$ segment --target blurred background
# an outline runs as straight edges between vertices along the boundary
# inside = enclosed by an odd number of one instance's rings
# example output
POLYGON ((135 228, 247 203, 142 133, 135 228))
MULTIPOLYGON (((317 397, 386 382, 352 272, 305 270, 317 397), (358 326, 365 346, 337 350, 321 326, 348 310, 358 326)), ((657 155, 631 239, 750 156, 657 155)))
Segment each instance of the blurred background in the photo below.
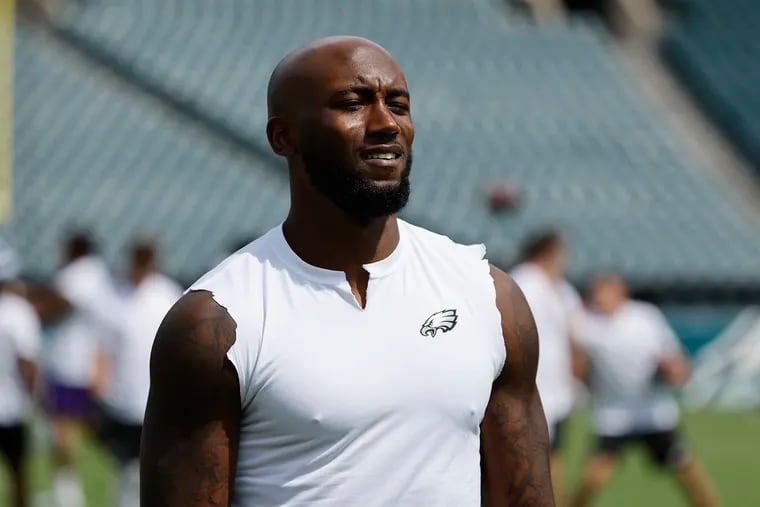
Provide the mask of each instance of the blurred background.
MULTIPOLYGON (((582 293, 590 276, 602 270, 620 272, 636 297, 659 305, 694 363, 693 376, 682 392, 685 438, 702 459, 727 506, 760 506, 760 447, 760 161, 760 2, 754 0, 231 0, 0 0, 0 231, 19 262, 20 292, 35 304, 44 326, 38 363, 44 373, 54 361, 55 319, 44 314, 54 299, 44 288, 54 285, 74 233, 85 237, 118 286, 131 279, 136 241, 150 240, 153 266, 184 287, 226 255, 281 222, 289 208, 285 164, 270 153, 265 136, 267 79, 276 62, 289 50, 323 35, 348 34, 369 37, 391 50, 408 77, 417 136, 411 200, 402 217, 465 243, 485 242, 492 263, 509 269, 523 239, 547 226, 562 232, 569 254, 567 277, 582 293)), ((623 467, 598 499, 598 506, 686 505, 672 479, 648 466, 641 452, 626 453, 623 467)), ((87 433, 70 453, 90 507, 112 505, 117 465, 98 439, 87 433)), ((50 452, 55 430, 41 408, 34 409, 27 477, 32 505, 54 505, 54 478, 60 451, 50 452)), ((581 410, 573 417, 565 459, 569 485, 577 481, 590 444, 586 414, 581 410)), ((10 505, 10 474, 0 467, 0 505, 10 505)))

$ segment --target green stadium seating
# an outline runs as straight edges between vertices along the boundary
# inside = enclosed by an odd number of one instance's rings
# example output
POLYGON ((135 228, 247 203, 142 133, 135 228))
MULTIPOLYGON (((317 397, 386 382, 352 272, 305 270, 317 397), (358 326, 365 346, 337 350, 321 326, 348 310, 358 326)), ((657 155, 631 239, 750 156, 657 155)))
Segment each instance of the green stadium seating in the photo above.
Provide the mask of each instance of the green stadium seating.
POLYGON ((708 112, 760 170, 760 62, 760 38, 757 33, 760 26, 760 3, 756 0, 680 0, 678 9, 681 14, 663 40, 662 49, 664 55, 708 112))
POLYGON ((148 235, 158 240, 163 260, 172 274, 189 282, 235 243, 279 222, 288 207, 286 180, 279 173, 200 127, 191 125, 156 100, 129 87, 77 53, 19 24, 16 33, 16 57, 19 62, 16 73, 14 216, 9 232, 22 254, 26 268, 47 275, 59 262, 60 241, 72 227, 91 227, 112 267, 125 268, 125 248, 136 235, 148 235))
MULTIPOLYGON (((87 205, 85 217, 107 228, 134 230, 147 221, 169 236, 167 264, 177 272, 192 272, 224 238, 247 229, 259 231, 283 218, 287 203, 282 167, 265 157, 265 87, 272 68, 286 52, 307 41, 330 34, 354 34, 372 38, 392 51, 408 74, 417 133, 412 200, 404 214, 409 219, 466 242, 486 242, 491 260, 504 265, 512 260, 520 240, 540 226, 558 226, 567 233, 573 251, 572 276, 579 280, 601 268, 617 268, 638 284, 760 284, 760 236, 755 223, 733 203, 734 198, 688 157, 653 109, 638 96, 603 29, 591 20, 580 19, 565 25, 539 27, 515 18, 489 0, 390 0, 384 1, 217 0, 212 4, 195 0, 103 0, 74 4, 58 24, 58 34, 144 91, 121 91, 99 72, 82 72, 66 60, 36 67, 50 85, 44 91, 18 86, 22 108, 33 110, 34 94, 59 97, 45 116, 58 127, 47 134, 49 155, 22 161, 47 175, 71 179, 58 193, 70 196, 75 182, 95 187, 83 195, 97 198, 103 186, 123 190, 137 184, 151 187, 137 211, 122 224, 129 197, 108 194, 99 200, 114 204, 113 210, 87 205), (481 189, 491 181, 509 180, 522 189, 520 210, 493 215, 485 206, 481 189), (217 135, 162 113, 145 94, 160 98, 173 97, 187 116, 217 135), (220 138, 248 139, 251 149, 232 150, 220 138), (90 126, 74 122, 81 107, 90 126), (149 203, 160 201, 162 213, 150 212, 149 203), (102 181, 95 179, 96 169, 110 176, 102 181)), ((28 141, 36 129, 24 130, 25 113, 21 109, 16 138, 28 141)), ((32 83, 37 79, 21 64, 17 80, 32 83)), ((79 217, 59 214, 51 230, 79 217)), ((22 147, 16 159, 27 158, 22 147)))

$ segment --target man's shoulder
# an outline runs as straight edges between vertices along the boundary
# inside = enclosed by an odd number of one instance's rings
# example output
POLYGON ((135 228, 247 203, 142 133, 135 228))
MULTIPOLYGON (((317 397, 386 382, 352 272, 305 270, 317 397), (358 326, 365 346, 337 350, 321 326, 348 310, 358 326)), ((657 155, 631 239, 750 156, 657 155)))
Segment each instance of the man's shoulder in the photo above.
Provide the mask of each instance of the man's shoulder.
POLYGON ((67 298, 73 299, 77 302, 102 297, 110 297, 115 288, 114 283, 107 265, 101 258, 93 255, 89 255, 71 262, 59 270, 54 279, 54 286, 67 298))
POLYGON ((37 313, 32 305, 24 298, 16 294, 4 292, 0 296, 0 328, 5 332, 9 332, 17 338, 25 340, 38 340, 41 332, 41 324, 37 313))
POLYGON ((214 298, 212 292, 205 290, 189 290, 176 302, 168 313, 162 326, 169 328, 180 328, 191 325, 212 318, 217 318, 221 313, 226 313, 224 307, 219 304, 214 298))
POLYGON ((4 310, 18 307, 20 305, 27 303, 25 299, 17 294, 9 291, 2 291, 0 294, 0 310, 4 310))
POLYGON ((2 315, 2 320, 8 320, 12 318, 18 318, 37 317, 33 306, 26 299, 19 295, 9 292, 2 292, 0 295, 0 315, 2 315))
POLYGON ((149 277, 142 283, 140 288, 142 293, 146 295, 150 298, 165 299, 170 299, 177 300, 183 293, 183 289, 175 280, 160 272, 149 274, 149 277))
POLYGON ((524 290, 527 288, 532 288, 544 285, 546 281, 546 277, 540 269, 532 263, 527 262, 523 262, 510 269, 508 273, 511 278, 524 290))
POLYGON ((58 277, 102 277, 109 273, 108 269, 103 259, 95 255, 86 255, 70 262, 61 268, 58 273, 58 277))
POLYGON ((210 294, 212 300, 238 318, 244 313, 249 314, 251 309, 246 305, 261 295, 265 288, 264 281, 267 270, 280 268, 282 264, 280 251, 281 243, 276 236, 278 232, 276 227, 230 255, 194 282, 185 292, 185 296, 195 291, 203 291, 210 294))
POLYGON ((663 316, 661 310, 653 304, 648 302, 637 300, 631 300, 626 303, 626 312, 631 318, 640 319, 660 320, 663 316))
POLYGON ((240 282, 248 275, 274 258, 276 254, 273 238, 276 229, 273 229, 229 255, 196 280, 188 290, 196 290, 211 286, 227 285, 240 282))
POLYGON ((486 249, 484 244, 466 244, 458 242, 446 235, 431 230, 421 226, 412 224, 400 219, 398 221, 400 231, 422 249, 442 253, 448 253, 461 254, 468 258, 476 260, 484 260, 486 253, 486 249))

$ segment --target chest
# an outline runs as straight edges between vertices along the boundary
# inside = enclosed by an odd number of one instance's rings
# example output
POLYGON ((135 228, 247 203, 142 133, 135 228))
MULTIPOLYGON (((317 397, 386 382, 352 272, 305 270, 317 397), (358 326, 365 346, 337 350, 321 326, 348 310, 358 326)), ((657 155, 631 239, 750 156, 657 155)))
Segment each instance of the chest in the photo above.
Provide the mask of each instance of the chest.
POLYGON ((321 291, 318 295, 304 290, 275 300, 268 305, 256 372, 254 408, 260 418, 275 421, 280 430, 291 433, 334 431, 341 433, 375 424, 386 419, 420 415, 453 422, 464 427, 477 428, 489 396, 493 379, 492 350, 489 346, 495 338, 484 323, 480 310, 463 296, 445 290, 423 289, 410 290, 370 284, 366 309, 360 309, 341 290, 321 291))
POLYGON ((600 322, 595 326, 590 347, 591 358, 601 364, 608 365, 615 369, 631 369, 631 365, 635 365, 640 369, 646 369, 657 362, 661 354, 661 347, 656 330, 645 321, 633 318, 613 319, 600 322))

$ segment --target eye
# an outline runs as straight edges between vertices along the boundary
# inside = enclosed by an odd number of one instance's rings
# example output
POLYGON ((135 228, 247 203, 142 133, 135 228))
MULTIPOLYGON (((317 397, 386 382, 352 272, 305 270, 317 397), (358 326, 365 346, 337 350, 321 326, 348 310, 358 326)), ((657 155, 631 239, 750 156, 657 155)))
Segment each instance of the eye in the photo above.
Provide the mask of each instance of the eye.
POLYGON ((362 105, 362 102, 358 100, 348 100, 339 103, 335 106, 336 108, 348 111, 356 111, 360 109, 362 105))
POLYGON ((404 115, 409 113, 409 104, 403 103, 404 102, 393 101, 388 104, 388 106, 393 112, 397 114, 404 115))

